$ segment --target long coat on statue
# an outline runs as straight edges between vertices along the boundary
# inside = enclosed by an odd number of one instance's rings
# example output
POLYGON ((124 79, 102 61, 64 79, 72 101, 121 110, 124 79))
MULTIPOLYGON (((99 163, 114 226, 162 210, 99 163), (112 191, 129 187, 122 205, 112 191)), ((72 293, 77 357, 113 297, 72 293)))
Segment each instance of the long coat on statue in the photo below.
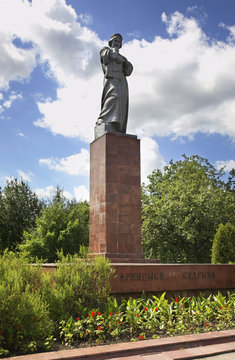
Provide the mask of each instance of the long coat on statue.
POLYGON ((114 130, 122 133, 126 133, 128 110, 129 95, 128 94, 128 86, 126 77, 132 74, 133 68, 132 64, 124 57, 117 52, 116 54, 116 58, 112 59, 113 48, 105 47, 100 51, 100 58, 104 75, 104 83, 101 104, 101 112, 98 119, 97 123, 109 123, 114 130))

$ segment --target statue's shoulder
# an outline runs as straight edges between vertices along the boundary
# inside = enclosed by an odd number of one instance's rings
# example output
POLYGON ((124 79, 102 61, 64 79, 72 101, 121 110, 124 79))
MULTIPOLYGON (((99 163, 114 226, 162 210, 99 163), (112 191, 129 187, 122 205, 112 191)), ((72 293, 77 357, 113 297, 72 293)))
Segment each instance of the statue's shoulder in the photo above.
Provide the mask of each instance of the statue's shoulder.
POLYGON ((106 46, 104 47, 100 50, 100 55, 101 55, 107 51, 110 50, 110 47, 106 46))

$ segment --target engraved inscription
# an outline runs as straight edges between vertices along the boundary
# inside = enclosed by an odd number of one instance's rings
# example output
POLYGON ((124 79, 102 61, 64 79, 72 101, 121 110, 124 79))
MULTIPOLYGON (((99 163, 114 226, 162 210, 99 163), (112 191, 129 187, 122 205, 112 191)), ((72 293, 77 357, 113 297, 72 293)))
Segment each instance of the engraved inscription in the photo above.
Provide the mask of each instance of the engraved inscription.
POLYGON ((162 272, 152 273, 154 272, 139 272, 137 273, 128 273, 124 274, 122 273, 120 274, 120 278, 121 280, 132 281, 147 281, 160 280, 164 280, 164 273, 162 272))
POLYGON ((198 279, 212 279, 216 278, 216 275, 214 271, 204 271, 200 272, 200 271, 198 272, 184 272, 183 275, 183 279, 191 279, 189 280, 198 279))
MULTIPOLYGON (((121 273, 120 276, 120 280, 131 281, 149 281, 162 280, 166 280, 164 281, 170 280, 171 276, 172 275, 168 273, 166 274, 163 272, 130 272, 126 273, 121 273)), ((188 271, 190 272, 185 272, 181 273, 181 276, 183 280, 190 280, 215 279, 216 275, 214 271, 188 271)), ((174 273, 173 278, 176 278, 174 273)))

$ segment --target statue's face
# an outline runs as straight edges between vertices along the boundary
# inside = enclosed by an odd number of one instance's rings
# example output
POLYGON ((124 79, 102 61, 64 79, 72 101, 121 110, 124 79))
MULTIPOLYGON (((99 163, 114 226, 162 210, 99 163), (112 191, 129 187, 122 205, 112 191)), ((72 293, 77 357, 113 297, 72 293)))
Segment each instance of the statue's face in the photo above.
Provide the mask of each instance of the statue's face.
POLYGON ((118 48, 119 49, 121 47, 122 43, 120 39, 120 38, 117 37, 113 39, 111 45, 112 48, 118 48))

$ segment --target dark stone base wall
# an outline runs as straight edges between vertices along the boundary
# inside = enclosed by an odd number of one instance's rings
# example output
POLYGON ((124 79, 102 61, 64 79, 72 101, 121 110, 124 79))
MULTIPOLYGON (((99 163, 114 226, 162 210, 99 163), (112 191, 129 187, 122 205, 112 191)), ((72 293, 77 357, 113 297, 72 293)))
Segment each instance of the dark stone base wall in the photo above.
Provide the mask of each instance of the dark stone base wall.
POLYGON ((197 294, 204 292, 219 289, 235 289, 235 264, 228 265, 196 264, 113 264, 112 266, 115 268, 116 272, 111 282, 112 293, 117 294, 131 294, 144 292, 149 293, 161 293, 165 291, 169 293, 180 292, 184 294, 188 294, 192 293, 197 294))
MULTIPOLYGON (((152 295, 160 296, 164 292, 166 292, 166 298, 181 296, 198 296, 202 293, 206 296, 213 294, 217 294, 219 290, 223 295, 227 295, 227 291, 235 292, 235 264, 228 265, 226 264, 217 265, 207 264, 123 264, 113 263, 111 265, 116 271, 111 281, 111 293, 119 299, 123 297, 139 297, 144 291, 149 298, 152 295)), ((43 264, 43 271, 56 271, 56 264, 43 264)))

